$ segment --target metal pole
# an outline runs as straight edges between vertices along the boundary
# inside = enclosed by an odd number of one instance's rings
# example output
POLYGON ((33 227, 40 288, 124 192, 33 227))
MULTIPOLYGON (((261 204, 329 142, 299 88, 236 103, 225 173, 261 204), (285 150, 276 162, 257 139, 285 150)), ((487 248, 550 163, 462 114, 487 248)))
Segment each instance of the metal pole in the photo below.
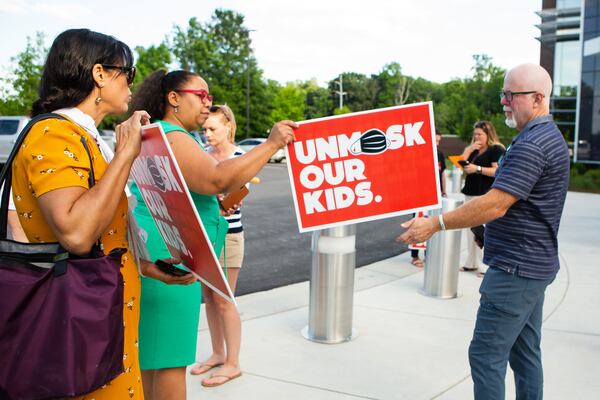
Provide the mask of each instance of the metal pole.
POLYGON ((343 108, 343 96, 347 94, 347 93, 343 91, 343 75, 340 75, 340 77, 339 81, 335 81, 336 85, 337 83, 339 87, 339 91, 335 91, 335 93, 339 95, 339 107, 340 109, 343 108))
MULTIPOLYGON (((458 297, 458 277, 460 257, 461 234, 461 230, 448 230, 438 232, 431 237, 427 243, 426 261, 424 275, 424 284, 421 293, 427 296, 445 299, 449 299, 458 297)), ((463 200, 458 198, 448 197, 442 199, 442 207, 441 212, 444 213, 451 211, 459 207, 463 204, 463 200)), ((430 218, 437 218, 440 213, 440 209, 429 212, 430 218)))
POLYGON ((461 192, 462 182, 462 173, 463 173, 462 169, 457 167, 454 165, 451 172, 452 182, 452 193, 459 193, 461 192))
POLYGON ((250 72, 249 59, 250 57, 248 52, 247 61, 247 75, 246 96, 246 134, 246 138, 249 138, 250 126, 250 72))
POLYGON ((352 328, 355 260, 356 225, 348 225, 314 232, 312 239, 312 263, 310 284, 309 323, 301 332, 306 339, 317 342, 331 344, 346 342, 356 337, 358 333, 352 328))
MULTIPOLYGON (((250 59, 251 49, 249 43, 248 47, 246 63, 247 70, 246 91, 246 128, 245 137, 248 138, 250 137, 250 59)), ((250 32, 254 32, 257 30, 251 29, 246 29, 249 39, 250 32)))

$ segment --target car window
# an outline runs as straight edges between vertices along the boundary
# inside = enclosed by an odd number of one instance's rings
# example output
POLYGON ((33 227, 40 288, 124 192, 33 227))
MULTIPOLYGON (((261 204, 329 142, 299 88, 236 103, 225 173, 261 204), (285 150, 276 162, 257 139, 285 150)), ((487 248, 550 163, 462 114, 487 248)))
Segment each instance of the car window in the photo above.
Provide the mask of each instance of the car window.
POLYGON ((251 139, 249 140, 244 140, 239 143, 239 145, 257 145, 261 144, 261 141, 257 140, 253 140, 251 139))
POLYGON ((16 134, 19 126, 19 120, 3 119, 5 120, 0 120, 0 135, 11 135, 16 134))

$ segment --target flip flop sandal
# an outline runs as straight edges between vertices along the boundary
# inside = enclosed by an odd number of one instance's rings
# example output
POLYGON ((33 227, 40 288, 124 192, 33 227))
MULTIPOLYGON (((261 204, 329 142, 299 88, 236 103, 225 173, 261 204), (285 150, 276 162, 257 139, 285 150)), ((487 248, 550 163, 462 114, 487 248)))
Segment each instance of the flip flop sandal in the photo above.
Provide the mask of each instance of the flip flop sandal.
POLYGON ((459 271, 464 272, 469 272, 476 271, 479 269, 475 267, 471 268, 464 267, 460 267, 459 270, 459 271))
POLYGON ((205 387, 216 387, 224 384, 228 382, 241 376, 242 376, 242 372, 240 372, 231 376, 227 375, 223 375, 217 374, 213 375, 208 379, 217 378, 226 378, 225 380, 213 383, 205 383, 206 379, 201 382, 201 385, 205 387))
POLYGON ((411 264, 418 268, 423 268, 424 266, 424 262, 420 259, 413 259, 411 262, 411 264))
POLYGON ((201 375, 208 372, 213 369, 219 367, 223 365, 223 363, 212 364, 202 363, 199 365, 195 366, 190 370, 190 374, 193 375, 201 375), (207 369, 200 371, 200 370, 204 368, 208 368, 207 369))

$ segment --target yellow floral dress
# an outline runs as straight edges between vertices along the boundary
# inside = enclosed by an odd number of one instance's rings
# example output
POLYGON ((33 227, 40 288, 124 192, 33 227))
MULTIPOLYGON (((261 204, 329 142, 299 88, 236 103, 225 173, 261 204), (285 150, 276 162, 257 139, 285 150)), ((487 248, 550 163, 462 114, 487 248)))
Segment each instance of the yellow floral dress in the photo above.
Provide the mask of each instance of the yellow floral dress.
MULTIPOLYGON (((56 238, 42 215, 36 199, 44 194, 53 190, 68 187, 79 187, 88 188, 88 181, 90 161, 80 140, 84 136, 92 155, 94 172, 96 181, 101 180, 108 164, 103 158, 95 141, 79 126, 69 120, 48 119, 35 124, 24 142, 13 163, 13 176, 12 181, 13 197, 20 222, 30 242, 57 242, 56 238)), ((121 272, 124 280, 124 366, 125 372, 101 388, 78 398, 87 400, 144 399, 138 357, 138 325, 139 319, 140 277, 132 255, 128 252, 123 255, 121 272)), ((101 237, 106 254, 116 247, 129 248, 126 237, 127 225, 127 199, 124 192, 111 223, 101 237)))

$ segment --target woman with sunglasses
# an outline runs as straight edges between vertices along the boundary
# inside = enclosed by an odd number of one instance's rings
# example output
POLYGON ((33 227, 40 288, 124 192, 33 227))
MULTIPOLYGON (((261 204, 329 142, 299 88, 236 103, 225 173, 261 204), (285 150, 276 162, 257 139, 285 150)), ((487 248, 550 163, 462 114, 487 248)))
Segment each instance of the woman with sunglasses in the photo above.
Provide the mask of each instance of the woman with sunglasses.
MULTIPOLYGON (((465 182, 462 192, 466 197, 466 201, 469 201, 488 192, 493 183, 499 160, 505 154, 505 148, 499 140, 495 128, 491 122, 482 120, 474 124, 472 141, 470 145, 466 147, 462 155, 463 159, 469 162, 462 167, 466 174, 465 182)), ((488 268, 483 263, 483 252, 475 240, 473 232, 469 229, 467 232, 467 245, 468 255, 464 266, 459 269, 462 271, 478 271, 478 276, 482 277, 488 268)))
MULTIPOLYGON (((116 127, 116 147, 114 153, 99 136, 97 126, 105 116, 126 113, 131 94, 130 88, 135 72, 132 53, 128 46, 112 37, 85 29, 76 29, 63 32, 54 40, 47 57, 40 82, 39 97, 32 105, 32 116, 52 112, 62 115, 66 120, 56 118, 43 120, 34 125, 27 136, 13 163, 12 189, 17 213, 24 232, 31 243, 57 242, 74 255, 87 255, 99 238, 107 255, 113 248, 127 248, 128 203, 124 190, 132 163, 140 151, 141 139, 141 125, 149 120, 146 111, 137 111, 126 121, 116 127), (87 187, 91 162, 96 180, 94 187, 87 187), (84 140, 91 155, 91 161, 83 144, 84 140)), ((143 394, 137 349, 140 293, 139 272, 129 251, 122 256, 124 338, 123 360, 124 372, 100 388, 83 396, 88 399, 143 399, 143 394)), ((145 275, 162 279, 170 283, 183 283, 183 278, 175 279, 160 272, 153 263, 143 262, 141 268, 145 275)), ((81 335, 81 332, 64 332, 68 335, 81 335)), ((85 352, 86 348, 77 348, 74 352, 85 352)))
MULTIPOLYGON (((293 129, 298 126, 292 121, 282 121, 274 125, 267 141, 240 157, 218 162, 209 155, 191 132, 200 128, 209 116, 212 99, 206 82, 198 74, 183 70, 168 72, 160 70, 151 74, 142 82, 133 99, 132 109, 146 109, 155 121, 161 124, 192 196, 193 201, 218 257, 223 247, 228 227, 227 221, 221 216, 216 194, 230 192, 242 186, 254 177, 276 151, 291 142, 294 138, 293 129)), ((143 372, 144 391, 148 398, 173 399, 186 399, 185 369, 195 361, 201 295, 199 283, 184 287, 171 287, 142 278, 142 312, 140 322, 140 361, 143 372)), ((132 189, 138 201, 135 211, 136 220, 147 233, 147 248, 152 258, 163 258, 169 254, 138 190, 134 185, 132 189)))

